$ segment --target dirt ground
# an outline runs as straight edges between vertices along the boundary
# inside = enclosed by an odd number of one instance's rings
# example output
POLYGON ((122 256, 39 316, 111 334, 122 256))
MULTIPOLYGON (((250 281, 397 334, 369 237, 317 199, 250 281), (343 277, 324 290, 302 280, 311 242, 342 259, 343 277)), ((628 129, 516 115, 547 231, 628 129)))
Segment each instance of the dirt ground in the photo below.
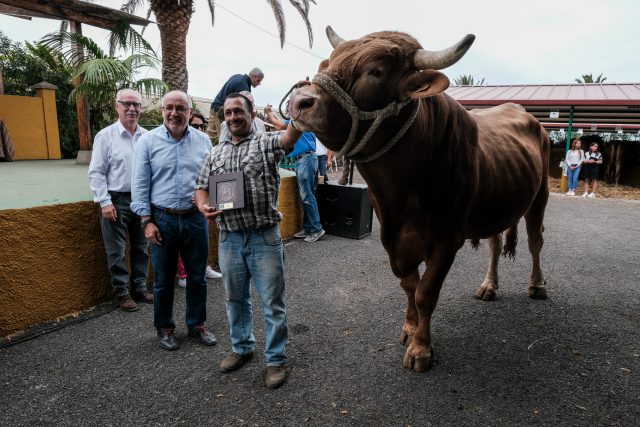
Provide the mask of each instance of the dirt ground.
MULTIPOLYGON (((608 184, 603 181, 598 181, 597 189, 596 193, 597 197, 632 200, 640 200, 640 188, 628 186, 620 186, 616 187, 613 185, 608 184)), ((549 187, 551 192, 558 193, 562 193, 561 188, 561 180, 559 179, 549 177, 549 187)), ((580 180, 576 194, 581 196, 583 193, 584 185, 584 181, 580 180)))

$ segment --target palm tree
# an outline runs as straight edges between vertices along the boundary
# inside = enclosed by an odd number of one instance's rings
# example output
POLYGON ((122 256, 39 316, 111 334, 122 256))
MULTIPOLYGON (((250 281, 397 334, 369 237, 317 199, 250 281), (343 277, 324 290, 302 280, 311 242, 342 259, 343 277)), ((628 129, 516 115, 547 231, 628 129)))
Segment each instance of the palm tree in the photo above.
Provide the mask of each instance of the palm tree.
POLYGON ((475 83, 474 81, 474 77, 470 74, 469 75, 461 74, 460 77, 454 79, 454 81, 455 85, 462 86, 466 85, 469 86, 480 86, 484 84, 484 78, 482 78, 479 82, 475 83))
POLYGON ((592 75, 593 74, 584 74, 582 75, 582 79, 578 78, 574 80, 578 83, 604 83, 604 81, 608 79, 605 77, 603 77, 603 73, 602 72, 596 79, 595 82, 592 75))
MULTIPOLYGON (((190 23, 191 17, 195 9, 193 0, 147 0, 150 7, 147 13, 149 17, 152 11, 155 15, 160 34, 162 50, 162 80, 166 82, 170 88, 188 92, 188 78, 186 58, 186 38, 190 23)), ((273 11, 276 21, 280 37, 281 47, 285 44, 285 22, 284 13, 280 0, 267 0, 273 11)), ((300 14, 307 27, 310 48, 312 46, 313 38, 311 26, 308 17, 310 1, 315 4, 315 0, 289 0, 300 14)), ((146 0, 126 0, 120 10, 133 14, 146 0)), ((207 0, 213 25, 215 21, 214 11, 215 7, 215 0, 207 0)))

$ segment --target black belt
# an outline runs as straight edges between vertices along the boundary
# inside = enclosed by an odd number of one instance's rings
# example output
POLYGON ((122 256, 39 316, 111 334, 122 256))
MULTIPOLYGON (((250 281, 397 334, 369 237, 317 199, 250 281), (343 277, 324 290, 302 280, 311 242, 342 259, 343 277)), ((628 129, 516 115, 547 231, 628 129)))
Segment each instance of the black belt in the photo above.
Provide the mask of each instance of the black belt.
POLYGON ((158 210, 163 211, 170 214, 181 216, 190 214, 198 210, 197 207, 194 206, 190 208, 182 210, 178 210, 176 209, 159 207, 154 205, 153 207, 158 210))
POLYGON ((129 196, 131 196, 131 192, 121 192, 113 191, 109 191, 107 192, 111 195, 129 196))
POLYGON ((294 162, 309 155, 313 153, 312 151, 308 151, 293 157, 288 157, 289 160, 290 158, 290 162, 294 162))

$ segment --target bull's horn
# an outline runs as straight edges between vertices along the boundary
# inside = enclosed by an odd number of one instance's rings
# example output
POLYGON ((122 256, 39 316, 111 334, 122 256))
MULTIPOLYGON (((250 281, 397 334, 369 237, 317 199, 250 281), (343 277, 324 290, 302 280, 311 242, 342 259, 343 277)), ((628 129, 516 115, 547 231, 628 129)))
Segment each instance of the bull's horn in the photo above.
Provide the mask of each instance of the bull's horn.
POLYGON ((469 34, 456 44, 446 49, 439 51, 428 51, 423 49, 419 49, 414 56, 414 63, 416 68, 422 70, 429 69, 433 69, 437 70, 446 68, 456 63, 467 51, 476 38, 473 34, 469 34))
POLYGON ((334 49, 340 44, 344 42, 345 40, 335 33, 333 29, 329 26, 327 26, 326 31, 327 36, 331 44, 334 49))

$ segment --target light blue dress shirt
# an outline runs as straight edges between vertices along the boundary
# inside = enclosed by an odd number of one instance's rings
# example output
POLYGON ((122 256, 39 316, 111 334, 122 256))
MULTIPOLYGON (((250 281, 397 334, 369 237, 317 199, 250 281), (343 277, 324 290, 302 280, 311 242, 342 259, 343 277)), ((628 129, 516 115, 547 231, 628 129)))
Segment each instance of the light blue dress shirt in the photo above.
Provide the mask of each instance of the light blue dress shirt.
POLYGON ((90 187, 94 195, 94 201, 104 207, 112 204, 109 191, 122 192, 131 192, 131 182, 134 147, 141 135, 148 131, 138 125, 135 132, 132 136, 119 120, 117 122, 103 129, 95 135, 91 160, 88 172, 90 187))
POLYGON ((148 132, 139 139, 135 147, 132 182, 132 196, 131 211, 140 216, 151 216, 151 205, 164 208, 183 210, 193 207, 193 199, 195 192, 195 182, 204 161, 211 149, 211 143, 207 135, 188 126, 186 133, 180 141, 176 141, 169 133, 166 126, 162 125, 148 132))

